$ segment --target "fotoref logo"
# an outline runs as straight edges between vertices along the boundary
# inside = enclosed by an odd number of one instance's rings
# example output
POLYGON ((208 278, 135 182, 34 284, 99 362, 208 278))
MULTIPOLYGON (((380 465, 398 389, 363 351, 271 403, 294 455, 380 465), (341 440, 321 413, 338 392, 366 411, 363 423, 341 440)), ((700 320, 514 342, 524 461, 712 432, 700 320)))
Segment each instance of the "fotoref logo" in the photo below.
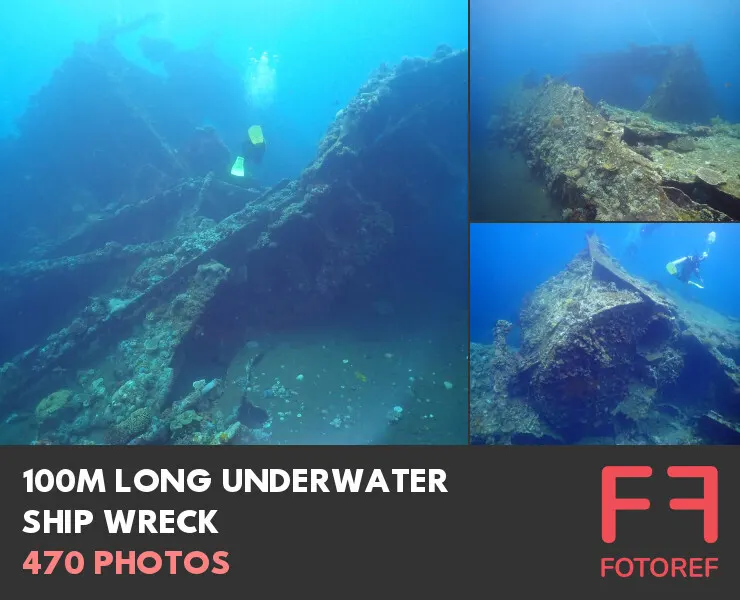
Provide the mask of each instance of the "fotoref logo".
MULTIPOLYGON (((669 483, 681 479, 698 479, 703 481, 703 493, 701 497, 688 498, 682 497, 671 497, 667 504, 676 521, 675 526, 676 531, 685 531, 687 538, 701 535, 700 531, 694 531, 689 527, 683 511, 700 511, 703 515, 703 541, 709 553, 718 539, 719 501, 718 470, 713 466, 672 466, 667 468, 669 483)), ((601 557, 601 577, 636 578, 708 578, 720 568, 718 558, 707 556, 617 556, 611 555, 601 557)), ((620 520, 629 518, 630 511, 650 511, 653 505, 649 497, 617 497, 617 481, 629 479, 646 480, 654 476, 653 468, 649 466, 607 466, 602 469, 602 513, 601 536, 604 544, 614 544, 617 539, 620 520)))

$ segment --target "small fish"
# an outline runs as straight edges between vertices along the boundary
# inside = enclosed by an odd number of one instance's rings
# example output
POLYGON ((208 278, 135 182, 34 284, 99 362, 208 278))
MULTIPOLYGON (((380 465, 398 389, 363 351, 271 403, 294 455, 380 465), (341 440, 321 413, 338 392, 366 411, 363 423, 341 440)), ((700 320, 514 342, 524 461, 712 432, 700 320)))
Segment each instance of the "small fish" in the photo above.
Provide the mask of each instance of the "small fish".
POLYGON ((362 373, 358 371, 355 371, 354 376, 355 374, 355 378, 364 383, 367 382, 367 377, 362 373))
POLYGON ((725 82, 724 86, 725 88, 729 88, 731 87, 731 83, 729 82, 725 82))

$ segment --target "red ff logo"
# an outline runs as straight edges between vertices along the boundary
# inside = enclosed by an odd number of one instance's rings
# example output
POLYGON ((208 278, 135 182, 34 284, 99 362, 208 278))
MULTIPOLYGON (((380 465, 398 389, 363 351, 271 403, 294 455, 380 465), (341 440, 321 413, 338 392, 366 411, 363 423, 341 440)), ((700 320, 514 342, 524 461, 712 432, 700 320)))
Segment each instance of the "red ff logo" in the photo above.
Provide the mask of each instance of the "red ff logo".
MULTIPOLYGON (((668 476, 672 478, 699 478, 703 480, 703 498, 671 498, 669 505, 672 510, 697 510, 703 512, 703 535, 706 543, 715 543, 718 538, 718 472, 715 466, 672 466, 667 469, 668 476)), ((652 468, 648 466, 605 466, 602 471, 602 539, 604 543, 613 543, 616 539, 616 516, 618 510, 648 510, 651 504, 648 498, 616 498, 616 483, 618 478, 648 478, 652 476, 652 468)))

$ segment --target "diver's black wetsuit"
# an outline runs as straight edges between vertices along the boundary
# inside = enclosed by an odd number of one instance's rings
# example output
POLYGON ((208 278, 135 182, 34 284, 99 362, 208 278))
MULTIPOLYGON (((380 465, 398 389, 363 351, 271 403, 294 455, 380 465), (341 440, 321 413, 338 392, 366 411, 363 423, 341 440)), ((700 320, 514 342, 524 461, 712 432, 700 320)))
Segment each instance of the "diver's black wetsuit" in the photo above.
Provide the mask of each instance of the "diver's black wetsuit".
POLYGON ((699 266, 701 261, 698 257, 690 256, 680 265, 679 279, 684 283, 688 283, 694 273, 699 282, 703 284, 703 281, 700 275, 699 266))
POLYGON ((264 155, 266 147, 265 143, 256 145, 252 143, 248 136, 244 141, 242 147, 242 156, 255 164, 260 164, 264 155))

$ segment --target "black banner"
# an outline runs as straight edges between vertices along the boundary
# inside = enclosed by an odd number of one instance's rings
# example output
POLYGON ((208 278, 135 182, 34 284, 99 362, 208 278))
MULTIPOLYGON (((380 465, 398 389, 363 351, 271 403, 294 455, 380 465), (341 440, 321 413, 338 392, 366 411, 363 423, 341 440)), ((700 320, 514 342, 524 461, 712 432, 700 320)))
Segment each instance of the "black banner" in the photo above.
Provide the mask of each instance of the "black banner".
POLYGON ((146 596, 201 597, 205 594, 259 594, 267 598, 310 593, 348 597, 371 594, 387 596, 462 595, 598 594, 598 598, 648 598, 660 593, 720 598, 740 586, 740 451, 727 447, 343 447, 139 447, 0 448, 3 518, 0 525, 1 581, 31 598, 72 593, 79 598, 146 596))

